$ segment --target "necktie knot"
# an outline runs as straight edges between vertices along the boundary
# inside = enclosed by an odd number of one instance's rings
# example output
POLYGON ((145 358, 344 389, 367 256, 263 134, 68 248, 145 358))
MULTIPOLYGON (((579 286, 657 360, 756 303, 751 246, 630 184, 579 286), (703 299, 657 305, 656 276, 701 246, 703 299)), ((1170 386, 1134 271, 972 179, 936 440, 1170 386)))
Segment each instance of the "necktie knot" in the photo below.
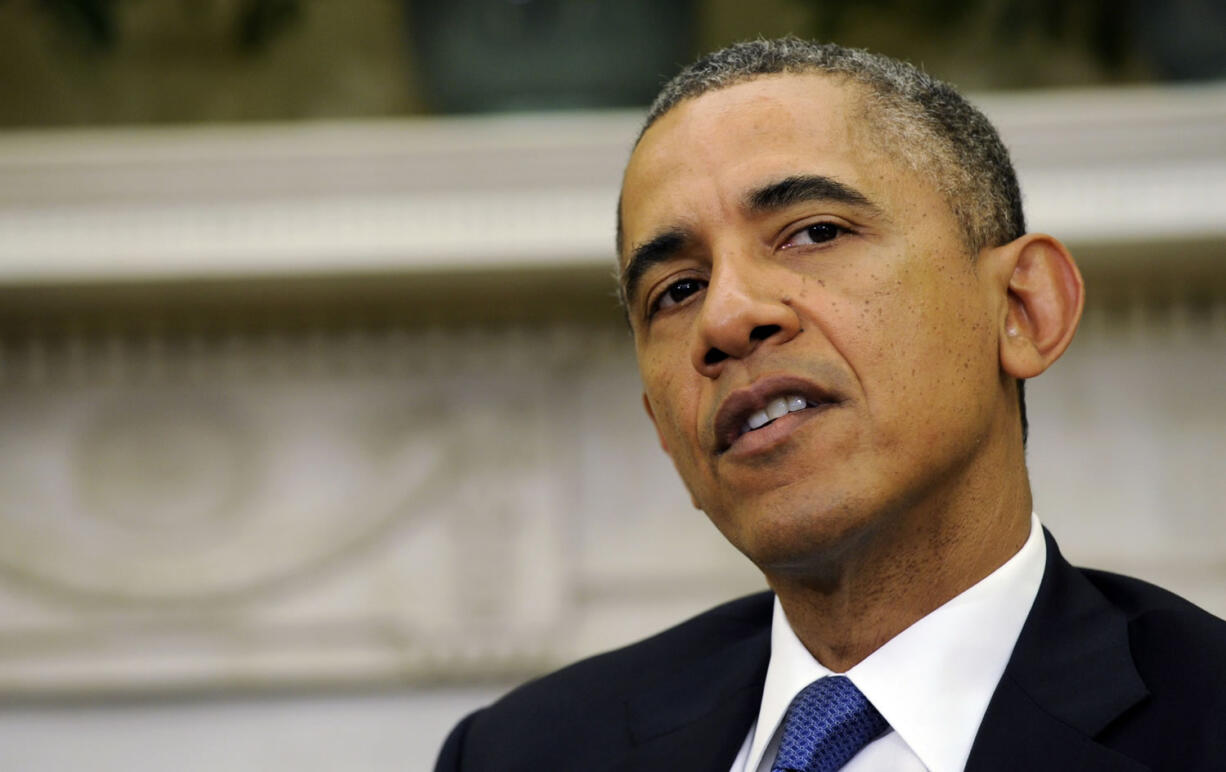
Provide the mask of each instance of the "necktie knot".
POLYGON ((817 680, 805 687, 792 701, 785 716, 780 746, 771 772, 833 772, 839 769, 866 745, 886 731, 888 723, 856 686, 845 676, 829 676, 817 680))

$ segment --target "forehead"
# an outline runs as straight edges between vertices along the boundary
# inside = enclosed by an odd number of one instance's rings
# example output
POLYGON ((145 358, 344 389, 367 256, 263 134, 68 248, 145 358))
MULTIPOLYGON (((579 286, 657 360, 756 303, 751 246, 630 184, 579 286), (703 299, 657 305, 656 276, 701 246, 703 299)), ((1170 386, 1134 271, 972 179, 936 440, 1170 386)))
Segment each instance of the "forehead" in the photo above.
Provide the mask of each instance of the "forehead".
POLYGON ((867 176, 882 178, 900 171, 897 164, 874 150, 862 112, 861 88, 826 74, 807 73, 763 76, 683 101, 663 115, 646 131, 631 156, 623 181, 621 217, 628 245, 632 245, 638 234, 661 225, 660 220, 683 220, 697 216, 696 199, 701 197, 725 207, 734 206, 736 197, 768 181, 803 173, 822 174, 862 189, 875 187, 867 176))
POLYGON ((661 116, 646 130, 631 159, 631 163, 656 163, 667 159, 659 157, 675 143, 702 140, 704 145, 718 145, 722 140, 755 135, 774 144, 794 139, 810 139, 814 130, 823 135, 834 132, 847 136, 850 115, 856 112, 860 102, 861 87, 831 75, 816 73, 789 73, 759 76, 679 102, 661 116))

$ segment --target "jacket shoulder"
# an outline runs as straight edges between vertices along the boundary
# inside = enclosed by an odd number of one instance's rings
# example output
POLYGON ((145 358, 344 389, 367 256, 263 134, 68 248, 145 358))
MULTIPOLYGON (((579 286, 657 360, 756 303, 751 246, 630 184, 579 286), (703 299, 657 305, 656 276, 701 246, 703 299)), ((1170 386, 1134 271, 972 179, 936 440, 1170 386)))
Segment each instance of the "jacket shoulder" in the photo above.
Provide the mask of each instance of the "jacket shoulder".
POLYGON ((1141 579, 1092 568, 1077 568, 1112 603, 1129 615, 1140 615, 1150 611, 1166 609, 1194 617, 1202 617, 1213 624, 1226 625, 1226 620, 1222 620, 1173 592, 1141 579))
POLYGON ((1191 654, 1202 652, 1218 658, 1226 651, 1226 622, 1174 593, 1145 581, 1111 572, 1083 568, 1086 577, 1108 600, 1128 618, 1129 630, 1133 631, 1134 641, 1138 641, 1138 634, 1145 633, 1138 642, 1151 643, 1172 653, 1184 648, 1191 654))
POLYGON ((517 712, 537 702, 556 704, 560 697, 574 695, 589 705, 601 698, 618 698, 628 696, 640 685, 672 672, 681 659, 692 660, 710 656, 733 642, 758 634, 769 628, 773 597, 768 591, 725 603, 636 643, 582 660, 552 673, 528 682, 512 691, 489 708, 494 712, 508 708, 517 712))
POLYGON ((1084 570, 1086 576, 1108 600, 1127 616, 1129 644, 1134 664, 1149 694, 1140 706, 1107 730, 1121 747, 1130 747, 1138 757, 1152 756, 1160 747, 1174 754, 1157 765, 1193 769, 1212 767, 1226 758, 1226 735, 1220 729, 1226 725, 1226 659, 1226 622, 1173 593, 1142 580, 1096 570, 1084 570))
MULTIPOLYGON (((577 662, 521 685, 491 705, 469 716, 448 740, 445 756, 463 758, 477 769, 518 769, 512 757, 528 759, 538 765, 548 761, 565 768, 567 758, 590 755, 606 746, 610 754, 626 743, 626 701, 670 678, 682 664, 718 658, 727 649, 756 636, 768 636, 774 595, 764 592, 725 603, 642 641, 577 662), (497 761, 483 758, 493 750, 504 757, 497 761)), ((463 768, 459 765, 443 767, 441 757, 439 769, 463 768)))
MULTIPOLYGON (((1095 569, 1080 569, 1084 575, 1109 602, 1124 614, 1128 622, 1134 653, 1153 649, 1167 655, 1178 655, 1188 666, 1195 666, 1207 657, 1218 663, 1226 650, 1226 622, 1174 593, 1142 580, 1095 569)), ((1226 669, 1214 667, 1219 683, 1226 683, 1226 669)))

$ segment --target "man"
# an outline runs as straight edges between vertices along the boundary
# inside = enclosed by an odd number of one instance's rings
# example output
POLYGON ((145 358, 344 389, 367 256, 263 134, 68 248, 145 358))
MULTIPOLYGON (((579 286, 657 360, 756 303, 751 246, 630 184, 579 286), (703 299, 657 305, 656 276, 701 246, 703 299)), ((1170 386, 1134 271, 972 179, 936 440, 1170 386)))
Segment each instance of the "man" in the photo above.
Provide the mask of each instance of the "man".
POLYGON ((1226 624, 1164 591, 1132 579, 1070 568, 1033 516, 1024 453, 1023 380, 1040 374, 1065 352, 1084 304, 1081 276, 1064 246, 1052 236, 1026 233, 1014 171, 993 127, 956 92, 907 65, 859 51, 786 39, 744 43, 707 56, 664 86, 627 165, 619 210, 620 281, 644 385, 646 410, 698 508, 762 570, 773 592, 727 604, 637 645, 583 662, 527 685, 461 723, 443 747, 439 770, 1004 770, 1226 769, 1226 624))

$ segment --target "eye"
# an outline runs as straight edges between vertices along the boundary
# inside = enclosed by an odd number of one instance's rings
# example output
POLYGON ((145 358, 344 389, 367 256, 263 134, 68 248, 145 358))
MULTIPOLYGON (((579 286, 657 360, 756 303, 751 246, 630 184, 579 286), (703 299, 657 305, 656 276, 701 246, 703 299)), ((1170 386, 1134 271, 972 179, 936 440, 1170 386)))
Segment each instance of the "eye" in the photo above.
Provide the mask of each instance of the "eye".
POLYGON ((655 299, 652 303, 650 309, 651 314, 679 304, 692 295, 702 290, 706 284, 704 280, 693 278, 683 278, 669 284, 655 299))
POLYGON ((841 235, 851 231, 847 228, 832 222, 818 222, 807 226, 792 234, 782 246, 785 248, 818 244, 833 241, 841 235))

